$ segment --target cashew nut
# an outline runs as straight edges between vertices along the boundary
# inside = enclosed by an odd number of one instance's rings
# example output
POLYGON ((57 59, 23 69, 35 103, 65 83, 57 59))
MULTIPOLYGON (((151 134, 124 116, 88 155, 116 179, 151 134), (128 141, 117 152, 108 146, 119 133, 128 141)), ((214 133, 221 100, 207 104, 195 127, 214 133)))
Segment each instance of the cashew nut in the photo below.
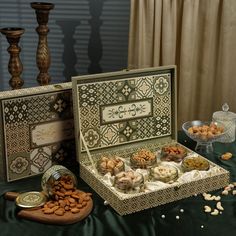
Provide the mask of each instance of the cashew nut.
POLYGON ((223 211, 224 209, 221 204, 221 202, 217 202, 216 206, 218 210, 223 211))
POLYGON ((232 193, 234 195, 236 195, 236 190, 233 190, 232 193))
POLYGON ((204 205, 204 211, 208 213, 209 212, 211 212, 211 207, 206 205, 205 207, 204 205))
POLYGON ((221 199, 221 197, 219 196, 215 196, 215 199, 213 200, 220 201, 221 199))
POLYGON ((215 198, 214 194, 213 196, 210 194, 206 194, 204 197, 205 200, 210 201, 214 200, 215 198))
POLYGON ((207 193, 206 193, 201 194, 204 196, 202 197, 209 196, 211 195, 207 193))
POLYGON ((223 190, 222 193, 222 195, 228 195, 228 191, 227 190, 223 190))
POLYGON ((213 210, 215 211, 211 212, 211 215, 218 215, 219 214, 219 210, 215 209, 213 210))
POLYGON ((231 188, 231 189, 234 188, 234 184, 230 184, 227 186, 231 188))

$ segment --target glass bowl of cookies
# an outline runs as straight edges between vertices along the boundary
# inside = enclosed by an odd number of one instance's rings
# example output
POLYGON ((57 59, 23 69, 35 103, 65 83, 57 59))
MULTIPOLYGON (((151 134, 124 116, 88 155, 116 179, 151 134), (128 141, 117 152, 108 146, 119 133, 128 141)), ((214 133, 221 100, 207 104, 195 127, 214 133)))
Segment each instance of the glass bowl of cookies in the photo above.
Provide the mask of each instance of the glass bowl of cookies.
POLYGON ((213 147, 212 143, 217 141, 218 140, 227 132, 226 128, 223 124, 219 122, 210 121, 206 121, 194 120, 196 121, 191 121, 185 122, 182 126, 182 128, 188 137, 197 142, 197 144, 195 148, 195 151, 202 154, 208 154, 213 152, 213 147))

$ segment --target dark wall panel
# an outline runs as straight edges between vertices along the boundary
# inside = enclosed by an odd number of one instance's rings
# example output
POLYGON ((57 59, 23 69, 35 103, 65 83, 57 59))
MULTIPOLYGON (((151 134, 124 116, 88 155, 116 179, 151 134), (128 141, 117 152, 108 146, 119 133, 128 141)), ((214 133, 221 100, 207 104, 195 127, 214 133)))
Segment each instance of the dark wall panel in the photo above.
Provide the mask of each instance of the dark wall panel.
MULTIPOLYGON (((54 3, 55 7, 50 13, 48 26, 50 30, 48 37, 48 43, 51 54, 51 64, 49 72, 52 78, 52 83, 56 83, 70 81, 71 76, 76 75, 113 71, 120 70, 126 68, 127 63, 128 45, 129 15, 130 2, 127 0, 55 0, 50 2, 54 3)), ((20 55, 24 68, 23 72, 21 76, 25 81, 24 87, 28 87, 37 85, 36 79, 38 72, 36 64, 36 52, 38 40, 38 36, 35 30, 37 26, 36 18, 34 10, 30 6, 30 0, 0 0, 0 27, 22 27, 26 29, 20 41, 20 45, 22 49, 20 55)), ((8 82, 10 78, 7 67, 9 58, 7 51, 8 44, 5 36, 0 35, 0 90, 9 90, 8 82)))

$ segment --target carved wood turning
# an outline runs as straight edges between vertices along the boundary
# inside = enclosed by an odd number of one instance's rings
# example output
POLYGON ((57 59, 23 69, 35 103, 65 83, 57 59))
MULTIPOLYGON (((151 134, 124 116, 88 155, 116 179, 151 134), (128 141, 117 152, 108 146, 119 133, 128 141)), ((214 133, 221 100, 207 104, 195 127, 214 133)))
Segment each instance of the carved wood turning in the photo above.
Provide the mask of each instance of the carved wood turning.
POLYGON ((21 36, 24 32, 24 28, 12 28, 8 27, 10 28, 4 28, 0 30, 1 33, 6 36, 7 40, 10 45, 7 50, 9 52, 10 56, 9 62, 8 65, 8 70, 11 75, 11 79, 9 81, 10 86, 14 89, 19 89, 23 86, 24 82, 24 80, 20 78, 20 76, 23 70, 23 66, 22 64, 19 56, 21 49, 18 45, 21 36))
POLYGON ((48 72, 51 62, 50 52, 47 41, 47 35, 49 31, 49 29, 47 26, 49 15, 49 11, 54 8, 54 4, 50 3, 42 2, 32 2, 31 5, 32 8, 35 9, 36 17, 37 17, 37 21, 39 25, 36 29, 37 33, 38 33, 39 37, 37 52, 36 57, 37 65, 40 71, 37 77, 37 80, 40 85, 46 85, 50 83, 51 78, 48 72))

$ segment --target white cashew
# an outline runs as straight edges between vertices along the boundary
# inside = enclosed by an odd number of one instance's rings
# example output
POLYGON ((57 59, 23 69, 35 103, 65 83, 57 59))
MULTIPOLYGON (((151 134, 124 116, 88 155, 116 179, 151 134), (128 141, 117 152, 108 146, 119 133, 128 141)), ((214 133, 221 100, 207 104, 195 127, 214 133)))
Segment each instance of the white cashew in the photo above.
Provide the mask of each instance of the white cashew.
POLYGON ((228 191, 227 190, 223 190, 222 193, 222 195, 228 195, 228 191))
POLYGON ((219 214, 219 210, 215 209, 213 210, 215 211, 211 212, 211 215, 218 215, 219 214))
POLYGON ((206 205, 205 207, 204 205, 204 211, 207 212, 211 212, 211 207, 206 205))
POLYGON ((220 201, 221 199, 221 197, 219 196, 215 196, 215 199, 213 200, 220 201))
POLYGON ((234 195, 236 195, 236 190, 233 190, 232 193, 234 195))
POLYGON ((211 197, 211 194, 207 193, 203 193, 202 195, 204 198, 207 197, 211 197))
POLYGON ((206 194, 208 195, 205 195, 204 199, 208 201, 211 201, 215 199, 215 198, 214 194, 213 196, 210 194, 206 194))
POLYGON ((231 189, 234 188, 234 184, 230 184, 227 186, 231 188, 231 189))
POLYGON ((217 202, 216 206, 218 210, 223 211, 224 209, 221 204, 221 202, 217 202))

